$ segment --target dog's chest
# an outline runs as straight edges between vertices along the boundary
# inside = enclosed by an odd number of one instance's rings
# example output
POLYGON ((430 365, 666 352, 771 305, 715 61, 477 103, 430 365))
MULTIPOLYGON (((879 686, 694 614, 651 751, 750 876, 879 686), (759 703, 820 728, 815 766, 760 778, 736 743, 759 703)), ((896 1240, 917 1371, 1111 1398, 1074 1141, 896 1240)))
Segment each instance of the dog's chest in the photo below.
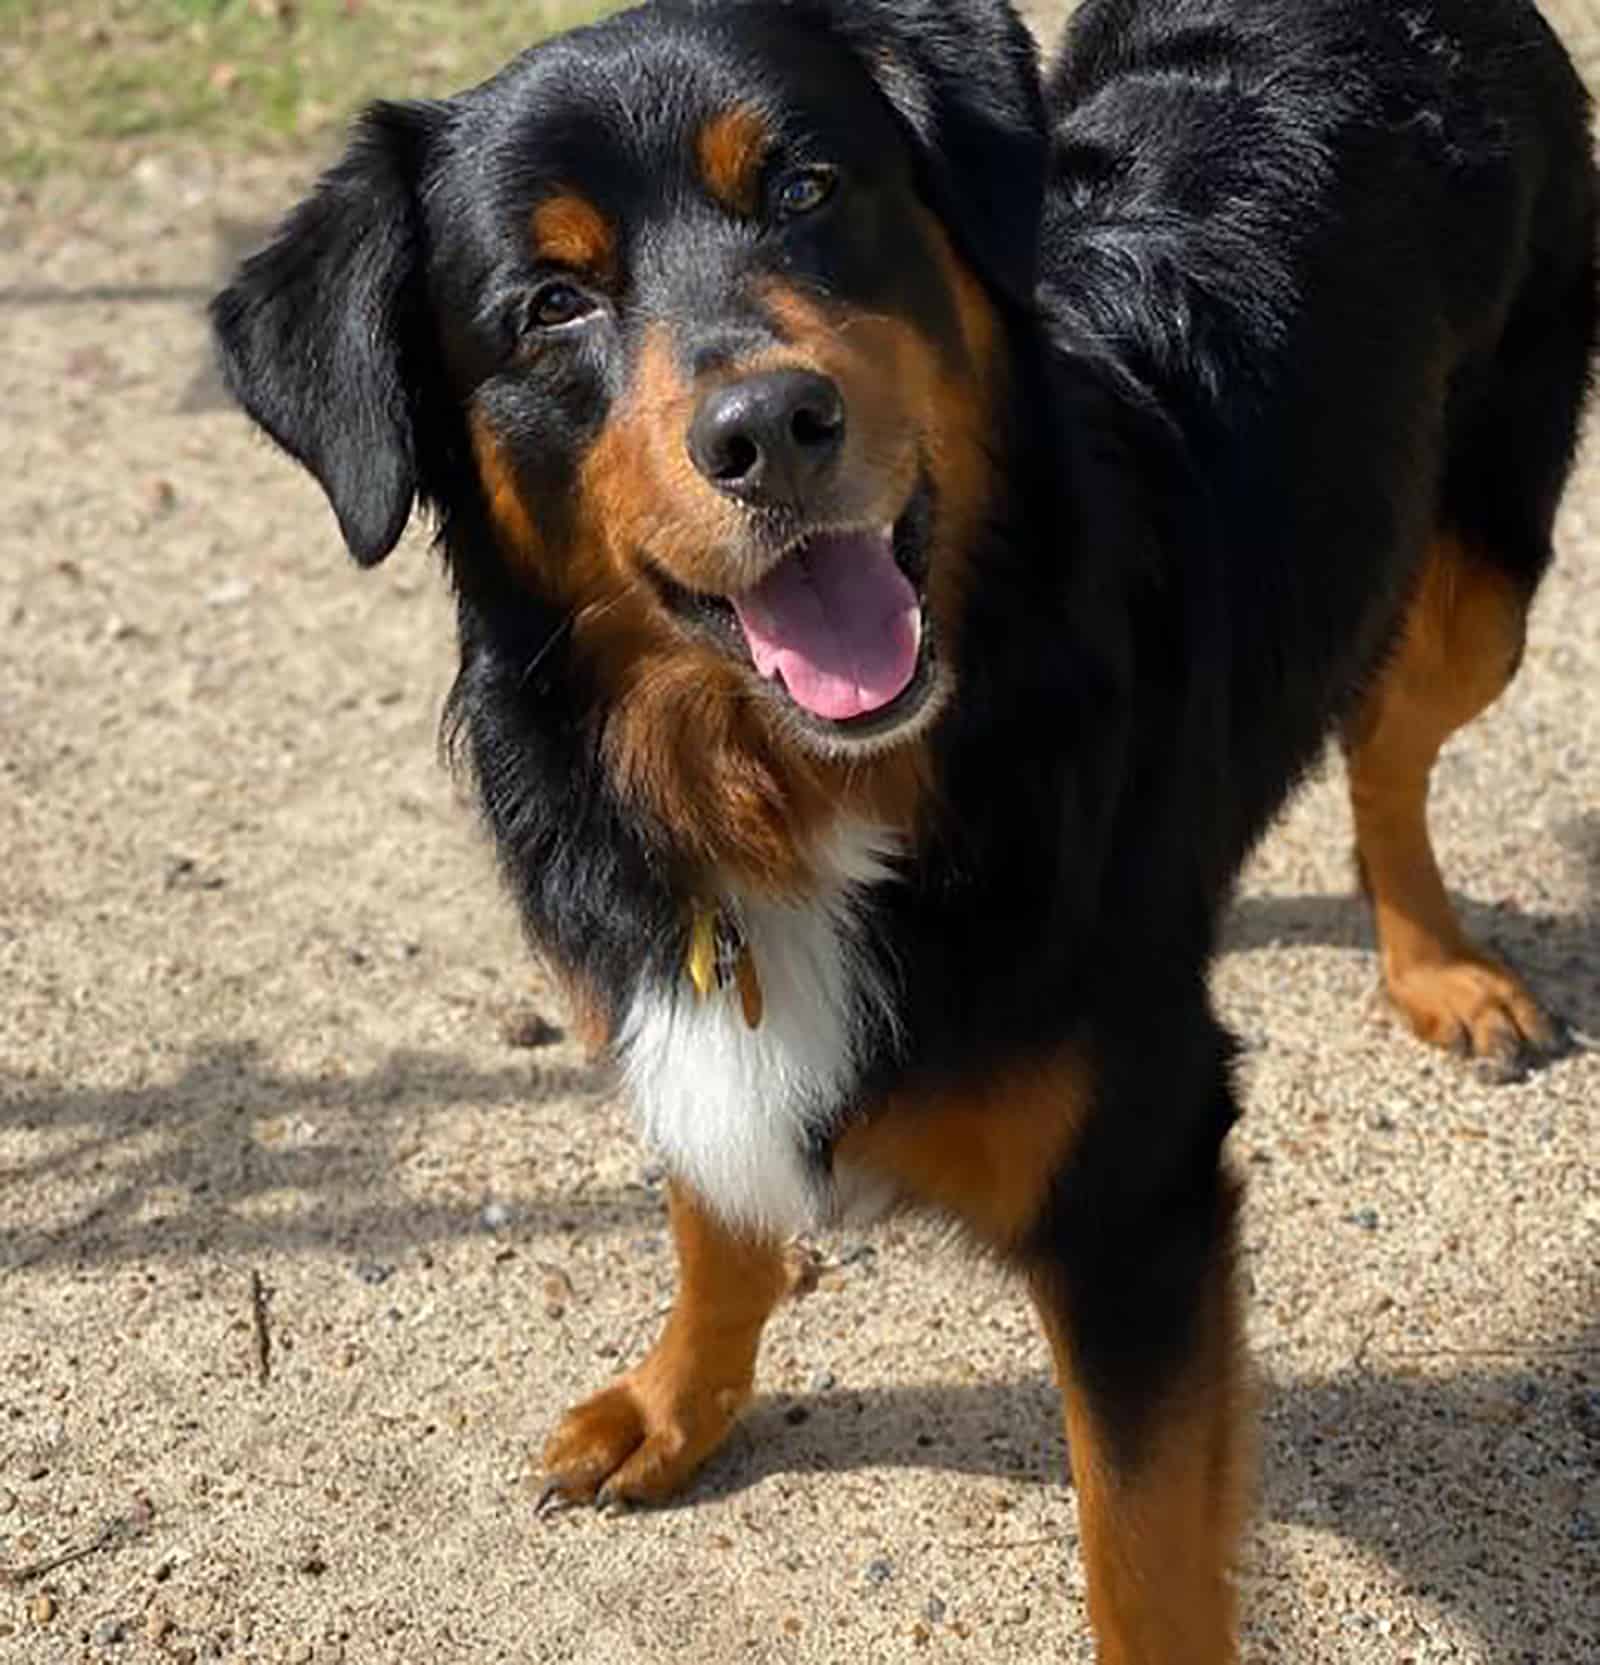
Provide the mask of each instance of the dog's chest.
POLYGON ((759 991, 759 1021, 753 1024, 735 983, 700 994, 688 976, 639 989, 622 1028, 621 1051, 625 1080, 646 1139, 704 1200, 732 1221, 781 1233, 797 1231, 832 1216, 839 1200, 819 1149, 853 1103, 869 1038, 893 1022, 889 997, 866 941, 869 892, 891 878, 885 862, 893 841, 879 829, 852 824, 835 830, 818 865, 818 884, 811 895, 792 904, 745 896, 729 899, 759 991))

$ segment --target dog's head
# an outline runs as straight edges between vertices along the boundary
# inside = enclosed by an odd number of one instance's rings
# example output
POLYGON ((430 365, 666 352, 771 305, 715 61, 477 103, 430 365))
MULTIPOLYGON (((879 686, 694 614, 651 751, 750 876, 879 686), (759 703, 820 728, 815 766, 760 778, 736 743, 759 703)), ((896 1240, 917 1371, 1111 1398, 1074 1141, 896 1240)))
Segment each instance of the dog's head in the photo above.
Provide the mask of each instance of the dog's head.
POLYGON ((321 481, 356 560, 371 564, 389 553, 419 495, 457 524, 482 527, 493 550, 451 549, 452 560, 492 559, 559 612, 619 708, 674 685, 739 709, 738 722, 813 760, 882 750, 926 725, 949 681, 940 651, 958 625, 963 562, 990 488, 1006 313, 1030 303, 1046 145, 1032 42, 1006 6, 975 0, 726 0, 644 7, 532 49, 483 86, 445 103, 374 107, 343 158, 213 307, 229 381, 250 413, 321 481))

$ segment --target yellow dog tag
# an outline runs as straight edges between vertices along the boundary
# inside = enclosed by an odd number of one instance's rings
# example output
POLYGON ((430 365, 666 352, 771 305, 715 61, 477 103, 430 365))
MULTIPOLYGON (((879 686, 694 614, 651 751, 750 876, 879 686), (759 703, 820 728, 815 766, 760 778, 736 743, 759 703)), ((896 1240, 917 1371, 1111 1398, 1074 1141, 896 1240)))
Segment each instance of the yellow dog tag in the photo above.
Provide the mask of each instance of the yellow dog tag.
POLYGON ((691 917, 687 964, 688 974, 699 998, 706 999, 717 986, 716 969, 717 954, 716 933, 718 911, 714 906, 697 900, 691 904, 691 917))
POLYGON ((737 990, 742 1014, 749 1029, 759 1028, 764 1014, 764 997, 754 959, 738 921, 721 906, 696 899, 691 905, 685 969, 698 999, 703 1000, 732 984, 737 990))

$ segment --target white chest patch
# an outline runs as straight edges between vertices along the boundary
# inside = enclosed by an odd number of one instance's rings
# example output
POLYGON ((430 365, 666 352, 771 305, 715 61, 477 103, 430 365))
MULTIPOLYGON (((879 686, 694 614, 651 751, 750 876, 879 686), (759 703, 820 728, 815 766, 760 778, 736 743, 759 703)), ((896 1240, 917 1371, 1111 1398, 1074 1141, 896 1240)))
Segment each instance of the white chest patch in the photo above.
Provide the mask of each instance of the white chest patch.
POLYGON ((761 988, 765 1010, 758 1028, 749 1028, 733 990, 699 999, 686 976, 669 988, 650 988, 637 994, 621 1030, 624 1076, 646 1139, 680 1177, 728 1220, 785 1235, 822 1222, 834 1212, 833 1190, 807 1154, 814 1136, 849 1106, 858 1079, 864 1017, 891 1014, 888 997, 860 947, 860 902, 869 887, 891 878, 885 860, 894 839, 877 827, 849 823, 834 830, 819 862, 820 881, 813 895, 792 905, 746 896, 734 897, 761 988))

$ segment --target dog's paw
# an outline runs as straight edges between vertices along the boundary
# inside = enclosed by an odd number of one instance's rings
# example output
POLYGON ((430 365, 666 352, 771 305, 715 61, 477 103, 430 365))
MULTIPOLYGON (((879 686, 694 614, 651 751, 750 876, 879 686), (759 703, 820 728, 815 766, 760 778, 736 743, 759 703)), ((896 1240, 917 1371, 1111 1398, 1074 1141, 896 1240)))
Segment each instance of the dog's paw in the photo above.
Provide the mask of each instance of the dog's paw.
POLYGON ((1559 1030, 1518 977, 1507 968, 1486 955, 1475 954, 1433 963, 1414 964, 1388 978, 1389 997, 1414 1032, 1426 1042, 1476 1060, 1481 1074, 1493 1080, 1515 1080, 1531 1054, 1549 1053, 1559 1046, 1559 1030))
POLYGON ((580 1503, 652 1504, 662 1502, 683 1488, 706 1459, 724 1441, 749 1393, 736 1387, 681 1385, 674 1388, 660 1380, 649 1363, 568 1412, 543 1449, 546 1482, 540 1497, 540 1510, 580 1503))

